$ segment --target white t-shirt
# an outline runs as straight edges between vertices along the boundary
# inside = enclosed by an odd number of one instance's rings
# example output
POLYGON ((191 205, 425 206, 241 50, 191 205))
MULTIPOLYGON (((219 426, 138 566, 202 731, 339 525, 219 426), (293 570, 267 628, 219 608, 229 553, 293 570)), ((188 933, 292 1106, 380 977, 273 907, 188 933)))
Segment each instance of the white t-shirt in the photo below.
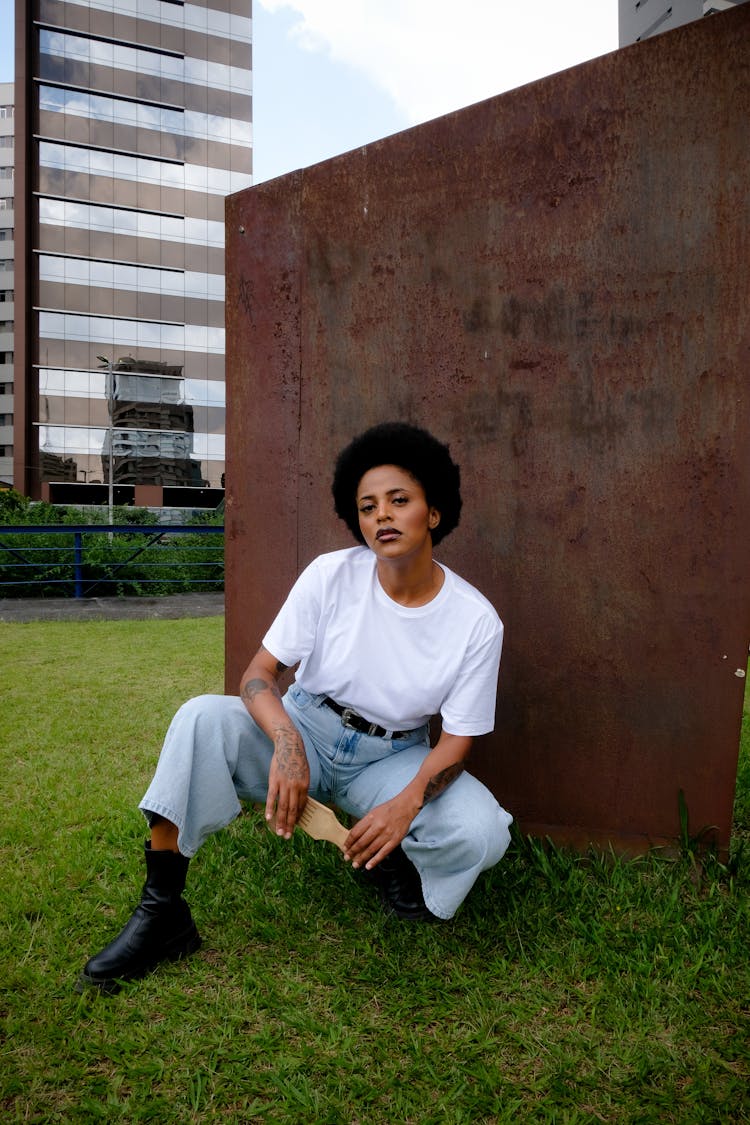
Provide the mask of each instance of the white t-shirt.
POLYGON ((493 730, 498 671, 504 627, 492 605, 480 592, 440 563, 446 579, 435 599, 417 608, 400 606, 384 592, 377 576, 375 555, 367 547, 355 547, 321 555, 302 572, 262 643, 279 662, 290 667, 300 662, 295 679, 308 693, 324 694, 373 722, 393 731, 417 728, 439 713, 446 733, 474 736, 493 730))

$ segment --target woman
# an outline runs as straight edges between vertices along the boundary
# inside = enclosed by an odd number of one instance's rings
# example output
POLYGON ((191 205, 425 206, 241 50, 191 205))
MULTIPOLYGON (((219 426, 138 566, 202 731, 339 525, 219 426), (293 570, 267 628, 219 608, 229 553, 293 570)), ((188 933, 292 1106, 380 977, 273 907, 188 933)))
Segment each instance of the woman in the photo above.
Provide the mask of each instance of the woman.
POLYGON ((459 470, 446 447, 426 431, 403 423, 384 423, 357 437, 337 458, 333 483, 335 509, 361 545, 319 556, 303 571, 242 677, 239 697, 200 696, 181 707, 169 728, 154 778, 140 805, 152 829, 146 852, 147 877, 140 902, 119 936, 86 964, 78 984, 110 989, 120 980, 142 976, 162 960, 183 957, 199 948, 200 938, 183 895, 188 863, 205 839, 239 815, 241 799, 265 802, 265 815, 279 836, 289 840, 309 794, 357 817, 345 843, 345 858, 377 887, 385 907, 399 919, 451 919, 480 873, 501 859, 508 845, 511 817, 464 767, 474 738, 492 730, 503 626, 494 609, 478 591, 433 558, 433 547, 458 525, 461 506, 459 470), (277 683, 282 672, 297 665, 295 681, 282 699, 277 683), (428 720, 439 713, 443 731, 430 749, 428 720))

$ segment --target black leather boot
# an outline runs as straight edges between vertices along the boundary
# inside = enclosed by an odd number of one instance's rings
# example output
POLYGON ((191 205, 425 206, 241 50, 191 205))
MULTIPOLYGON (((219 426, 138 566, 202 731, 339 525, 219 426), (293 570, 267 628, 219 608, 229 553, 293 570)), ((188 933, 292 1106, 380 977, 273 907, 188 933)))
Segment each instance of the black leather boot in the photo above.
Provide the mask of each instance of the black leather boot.
POLYGON ((119 981, 141 978, 163 960, 176 960, 195 952, 202 943, 187 904, 181 896, 184 889, 189 861, 179 853, 168 851, 152 851, 148 841, 145 847, 147 876, 139 904, 118 936, 99 953, 87 962, 75 987, 80 993, 87 987, 94 987, 111 994, 119 989, 119 981))
POLYGON ((382 904, 386 911, 404 921, 437 921, 436 917, 425 904, 419 874, 399 845, 374 868, 369 871, 363 868, 359 870, 366 881, 374 885, 378 890, 382 904))

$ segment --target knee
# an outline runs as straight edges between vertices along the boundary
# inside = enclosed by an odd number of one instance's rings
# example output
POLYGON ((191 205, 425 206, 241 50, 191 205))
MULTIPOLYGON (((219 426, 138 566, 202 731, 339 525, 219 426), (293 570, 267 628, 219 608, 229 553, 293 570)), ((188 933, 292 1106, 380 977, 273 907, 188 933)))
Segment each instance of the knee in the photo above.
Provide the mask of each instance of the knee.
POLYGON ((492 866, 503 857, 511 842, 510 826, 513 819, 511 815, 496 802, 486 826, 487 842, 486 866, 492 866))
POLYGON ((206 723, 219 729, 227 717, 234 714, 238 704, 244 714, 247 714, 240 700, 235 697, 210 694, 204 694, 192 698, 183 703, 175 714, 174 722, 184 722, 192 724, 206 723))
POLYGON ((497 863, 508 849, 511 839, 509 828, 513 818, 498 803, 488 790, 484 792, 482 800, 474 801, 471 816, 463 819, 461 829, 461 845, 465 862, 485 870, 497 863))
POLYGON ((210 755, 226 752, 228 745, 235 741, 249 717, 240 700, 235 697, 205 694, 191 698, 182 705, 175 714, 165 740, 165 747, 178 748, 181 755, 210 755))

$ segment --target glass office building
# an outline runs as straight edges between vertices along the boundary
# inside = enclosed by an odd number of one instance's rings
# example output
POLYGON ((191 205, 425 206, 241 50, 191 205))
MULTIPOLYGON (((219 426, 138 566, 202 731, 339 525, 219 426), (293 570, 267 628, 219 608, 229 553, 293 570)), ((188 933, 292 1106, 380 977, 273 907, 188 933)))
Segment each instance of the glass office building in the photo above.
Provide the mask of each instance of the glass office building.
POLYGON ((21 298, 16 297, 16 339, 23 321, 24 396, 16 415, 16 487, 29 494, 67 503, 102 503, 109 485, 117 503, 210 507, 219 501, 224 480, 224 196, 251 183, 251 0, 17 0, 17 39, 26 36, 25 73, 17 71, 17 129, 24 129, 23 225, 27 248, 21 298))

